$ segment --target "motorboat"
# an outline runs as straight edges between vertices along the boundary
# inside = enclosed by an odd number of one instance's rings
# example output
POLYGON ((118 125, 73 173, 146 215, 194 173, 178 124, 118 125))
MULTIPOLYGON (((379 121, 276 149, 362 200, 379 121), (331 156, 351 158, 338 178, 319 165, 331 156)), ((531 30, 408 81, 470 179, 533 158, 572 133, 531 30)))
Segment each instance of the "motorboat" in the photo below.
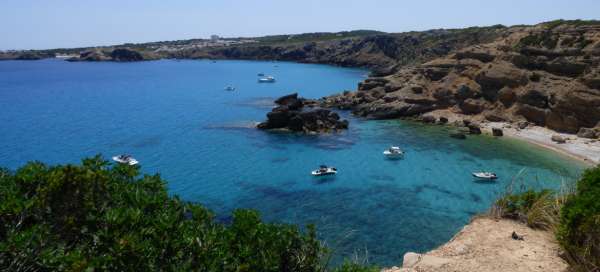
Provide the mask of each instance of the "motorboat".
POLYGON ((257 76, 262 77, 266 76, 265 75, 264 73, 258 73, 257 76))
POLYGON ((472 176, 479 179, 490 180, 494 180, 498 178, 496 174, 491 172, 474 172, 473 174, 472 172, 472 176))
POLYGON ((115 161, 122 164, 127 164, 132 166, 138 164, 139 162, 134 158, 130 155, 122 154, 123 155, 114 156, 111 158, 115 161))
POLYGON ((404 156, 404 151, 401 150, 400 147, 395 146, 391 146, 391 147, 384 151, 383 152, 384 155, 389 158, 400 158, 404 156))
POLYGON ((259 83, 273 83, 275 82, 275 78, 272 76, 268 76, 260 78, 258 80, 259 83))
POLYGON ((319 168, 319 169, 313 171, 310 173, 314 176, 326 176, 333 175, 337 174, 337 169, 333 167, 329 167, 325 165, 321 165, 319 168))
POLYGON ((227 91, 235 91, 236 88, 232 86, 228 86, 224 89, 227 91))

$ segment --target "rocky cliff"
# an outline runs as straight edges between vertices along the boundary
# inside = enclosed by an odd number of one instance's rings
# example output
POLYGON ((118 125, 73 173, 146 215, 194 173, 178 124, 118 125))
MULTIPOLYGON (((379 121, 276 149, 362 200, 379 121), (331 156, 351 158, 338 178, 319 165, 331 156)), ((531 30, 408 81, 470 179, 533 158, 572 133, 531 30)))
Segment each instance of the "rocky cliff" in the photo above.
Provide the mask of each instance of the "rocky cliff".
POLYGON ((501 35, 493 41, 469 46, 455 51, 443 57, 434 59, 415 66, 405 66, 390 75, 368 78, 358 86, 358 91, 340 94, 322 99, 322 105, 350 109, 357 115, 379 119, 416 116, 439 109, 448 109, 452 112, 470 115, 475 119, 512 122, 527 121, 559 131, 574 133, 594 127, 598 130, 600 125, 600 23, 571 22, 549 23, 534 26, 514 27, 503 30, 501 35))
POLYGON ((312 63, 320 63, 354 67, 369 67, 383 74, 389 74, 399 67, 410 64, 419 63, 437 57, 444 56, 453 50, 477 43, 492 41, 502 33, 505 27, 500 26, 461 29, 437 30, 389 34, 385 33, 348 38, 319 41, 295 42, 260 42, 252 44, 224 47, 183 50, 170 53, 169 56, 175 58, 247 59, 256 60, 276 60, 312 63))

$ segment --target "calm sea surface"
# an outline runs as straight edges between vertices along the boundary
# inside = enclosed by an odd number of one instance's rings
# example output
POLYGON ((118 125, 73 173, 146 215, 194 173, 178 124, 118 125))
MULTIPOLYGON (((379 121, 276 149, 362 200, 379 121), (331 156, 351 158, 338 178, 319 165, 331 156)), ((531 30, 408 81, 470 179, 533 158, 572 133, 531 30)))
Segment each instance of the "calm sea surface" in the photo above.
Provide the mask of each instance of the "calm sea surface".
POLYGON ((264 132, 251 128, 253 122, 264 120, 274 98, 295 91, 308 98, 316 98, 344 90, 353 90, 366 74, 366 70, 280 62, 218 61, 159 61, 128 63, 72 63, 56 60, 37 61, 0 61, 0 165, 14 169, 32 159, 51 163, 78 163, 80 158, 101 153, 107 158, 120 153, 130 153, 141 162, 142 170, 147 173, 160 172, 167 181, 170 192, 190 201, 200 202, 217 212, 219 220, 227 222, 231 211, 236 208, 252 208, 260 210, 265 220, 300 224, 315 223, 321 237, 334 251, 334 263, 346 258, 368 258, 369 262, 381 265, 398 265, 406 251, 426 251, 446 242, 475 214, 485 211, 516 175, 537 187, 558 187, 560 183, 577 177, 584 166, 560 155, 515 140, 476 136, 462 142, 448 137, 448 128, 401 121, 365 121, 340 113, 350 120, 350 130, 340 134, 312 136, 264 132), (341 172, 334 178, 324 179, 310 177, 310 172, 320 164, 331 164, 341 172), (382 151, 393 143, 408 151, 404 160, 390 161, 382 157, 382 151), (497 172, 501 179, 494 183, 475 182, 469 175, 477 169, 497 172), (275 76, 278 81, 273 84, 257 84, 257 72, 275 76), (235 92, 223 91, 226 86, 236 86, 235 92))

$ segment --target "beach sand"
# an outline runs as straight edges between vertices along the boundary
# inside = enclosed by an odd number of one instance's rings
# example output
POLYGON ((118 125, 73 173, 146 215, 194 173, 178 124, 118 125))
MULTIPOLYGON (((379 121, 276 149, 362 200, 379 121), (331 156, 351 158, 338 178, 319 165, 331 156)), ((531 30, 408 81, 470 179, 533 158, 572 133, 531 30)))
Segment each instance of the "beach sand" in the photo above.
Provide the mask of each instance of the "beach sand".
POLYGON ((563 154, 575 159, 579 160, 591 166, 600 165, 600 140, 582 138, 572 134, 560 133, 540 126, 530 125, 524 129, 520 129, 514 124, 503 122, 491 122, 483 120, 479 120, 475 117, 455 113, 449 110, 438 110, 426 114, 434 117, 437 119, 442 116, 448 119, 449 124, 462 122, 462 120, 473 120, 479 124, 483 133, 492 134, 492 128, 499 128, 503 130, 504 136, 522 140, 563 154), (558 135, 567 140, 566 143, 557 143, 551 140, 553 135, 558 135))

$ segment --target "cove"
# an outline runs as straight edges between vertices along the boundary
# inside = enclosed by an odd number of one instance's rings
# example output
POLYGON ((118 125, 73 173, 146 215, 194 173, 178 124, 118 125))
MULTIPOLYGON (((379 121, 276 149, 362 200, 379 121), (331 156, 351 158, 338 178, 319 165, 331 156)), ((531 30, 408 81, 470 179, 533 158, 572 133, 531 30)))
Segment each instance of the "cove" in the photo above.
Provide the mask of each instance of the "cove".
POLYGON ((232 210, 238 208, 258 209, 266 220, 304 225, 314 223, 321 237, 333 251, 334 263, 356 256, 382 266, 398 265, 406 251, 426 251, 446 242, 475 214, 486 211, 494 200, 515 177, 527 181, 531 186, 555 188, 579 175, 585 165, 558 154, 513 139, 478 136, 461 141, 447 137, 449 128, 402 121, 368 121, 352 117, 346 112, 339 113, 350 120, 350 129, 344 133, 314 136, 258 131, 252 125, 264 119, 275 98, 295 91, 311 99, 346 90, 353 90, 368 72, 364 70, 318 65, 281 62, 222 61, 177 61, 169 60, 129 63, 70 63, 54 60, 33 61, 0 61, 0 165, 14 169, 28 161, 38 160, 50 163, 77 163, 80 158, 101 153, 107 158, 119 153, 131 153, 139 160, 145 173, 161 173, 168 182, 169 191, 187 200, 201 203, 213 210, 221 221, 228 222, 232 210), (334 165, 341 172, 334 178, 313 178, 309 172, 321 164, 334 165), (497 172, 501 179, 493 183, 476 183, 469 174, 477 169, 497 172), (405 159, 393 161, 384 159, 381 152, 390 145, 400 145, 407 153, 405 159), (257 73, 276 76, 277 82, 272 84, 257 84, 257 73), (224 91, 225 86, 236 86, 235 92, 224 91))

